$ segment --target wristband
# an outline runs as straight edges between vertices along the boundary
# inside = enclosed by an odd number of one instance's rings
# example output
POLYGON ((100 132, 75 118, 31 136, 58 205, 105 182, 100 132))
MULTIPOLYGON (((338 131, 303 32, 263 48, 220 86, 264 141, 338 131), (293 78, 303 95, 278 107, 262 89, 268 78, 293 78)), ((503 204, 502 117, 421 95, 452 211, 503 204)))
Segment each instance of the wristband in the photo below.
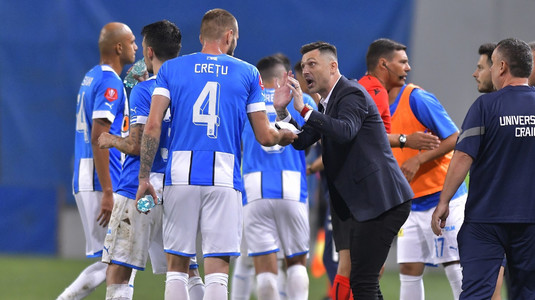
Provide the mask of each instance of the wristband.
POLYGON ((306 104, 305 105, 301 111, 300 114, 304 119, 305 116, 308 111, 313 110, 313 108, 306 104))

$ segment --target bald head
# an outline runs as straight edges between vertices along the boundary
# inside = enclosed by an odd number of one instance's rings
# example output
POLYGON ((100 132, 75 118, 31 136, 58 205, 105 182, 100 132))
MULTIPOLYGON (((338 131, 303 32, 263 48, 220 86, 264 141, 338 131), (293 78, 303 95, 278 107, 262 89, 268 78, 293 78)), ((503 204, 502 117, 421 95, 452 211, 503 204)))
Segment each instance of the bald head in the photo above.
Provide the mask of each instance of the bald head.
POLYGON ((130 28, 125 24, 117 22, 112 22, 105 25, 102 29, 100 33, 99 40, 99 47, 101 54, 109 54, 113 52, 116 44, 120 43, 129 38, 133 34, 130 28))

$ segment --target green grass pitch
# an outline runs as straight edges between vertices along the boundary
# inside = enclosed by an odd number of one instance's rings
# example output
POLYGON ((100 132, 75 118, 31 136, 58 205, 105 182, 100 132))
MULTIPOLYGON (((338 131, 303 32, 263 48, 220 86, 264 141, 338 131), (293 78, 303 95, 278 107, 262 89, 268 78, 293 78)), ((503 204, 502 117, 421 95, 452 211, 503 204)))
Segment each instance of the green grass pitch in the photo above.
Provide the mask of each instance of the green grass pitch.
MULTIPOLYGON (((45 257, 23 256, 5 256, 0 256, 0 299, 34 300, 39 299, 55 299, 92 260, 86 259, 65 259, 45 257)), ((134 299, 163 299, 165 275, 153 275, 149 266, 146 271, 138 272, 135 283, 134 299)), ((441 270, 426 272, 424 276, 426 299, 441 300, 451 300, 452 296, 448 281, 441 270)), ((381 288, 385 299, 399 299, 399 282, 397 270, 387 270, 381 280, 381 288)), ((328 284, 326 276, 319 278, 310 277, 310 287, 309 300, 323 300, 326 294, 328 284)), ((102 285, 86 299, 105 299, 105 286, 102 285)))

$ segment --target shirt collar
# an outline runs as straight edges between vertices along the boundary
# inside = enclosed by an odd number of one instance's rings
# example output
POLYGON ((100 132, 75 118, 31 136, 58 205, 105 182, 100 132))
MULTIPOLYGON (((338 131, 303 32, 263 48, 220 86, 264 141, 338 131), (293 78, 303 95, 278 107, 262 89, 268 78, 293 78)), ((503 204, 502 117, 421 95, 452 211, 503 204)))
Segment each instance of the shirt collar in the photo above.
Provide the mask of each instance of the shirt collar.
POLYGON ((338 82, 342 76, 341 74, 331 89, 329 93, 326 98, 320 100, 320 102, 323 106, 325 111, 326 111, 328 102, 329 102, 331 94, 338 82))

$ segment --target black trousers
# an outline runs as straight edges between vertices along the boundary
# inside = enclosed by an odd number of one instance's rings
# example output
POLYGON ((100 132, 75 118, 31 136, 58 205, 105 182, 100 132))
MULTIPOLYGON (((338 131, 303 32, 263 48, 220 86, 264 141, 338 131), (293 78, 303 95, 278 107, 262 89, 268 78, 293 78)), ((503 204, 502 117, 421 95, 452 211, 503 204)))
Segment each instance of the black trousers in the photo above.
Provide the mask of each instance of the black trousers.
MULTIPOLYGON (((411 201, 408 201, 385 212, 374 219, 366 221, 360 222, 351 217, 348 219, 338 222, 333 219, 340 219, 340 217, 335 210, 331 210, 333 221, 333 231, 338 231, 339 236, 344 236, 350 240, 339 239, 344 243, 348 243, 351 257, 351 266, 350 283, 355 300, 371 300, 382 299, 379 283, 379 273, 388 255, 393 240, 408 217, 411 209, 411 201)), ((342 244, 340 248, 337 244, 337 250, 346 248, 342 244)))

